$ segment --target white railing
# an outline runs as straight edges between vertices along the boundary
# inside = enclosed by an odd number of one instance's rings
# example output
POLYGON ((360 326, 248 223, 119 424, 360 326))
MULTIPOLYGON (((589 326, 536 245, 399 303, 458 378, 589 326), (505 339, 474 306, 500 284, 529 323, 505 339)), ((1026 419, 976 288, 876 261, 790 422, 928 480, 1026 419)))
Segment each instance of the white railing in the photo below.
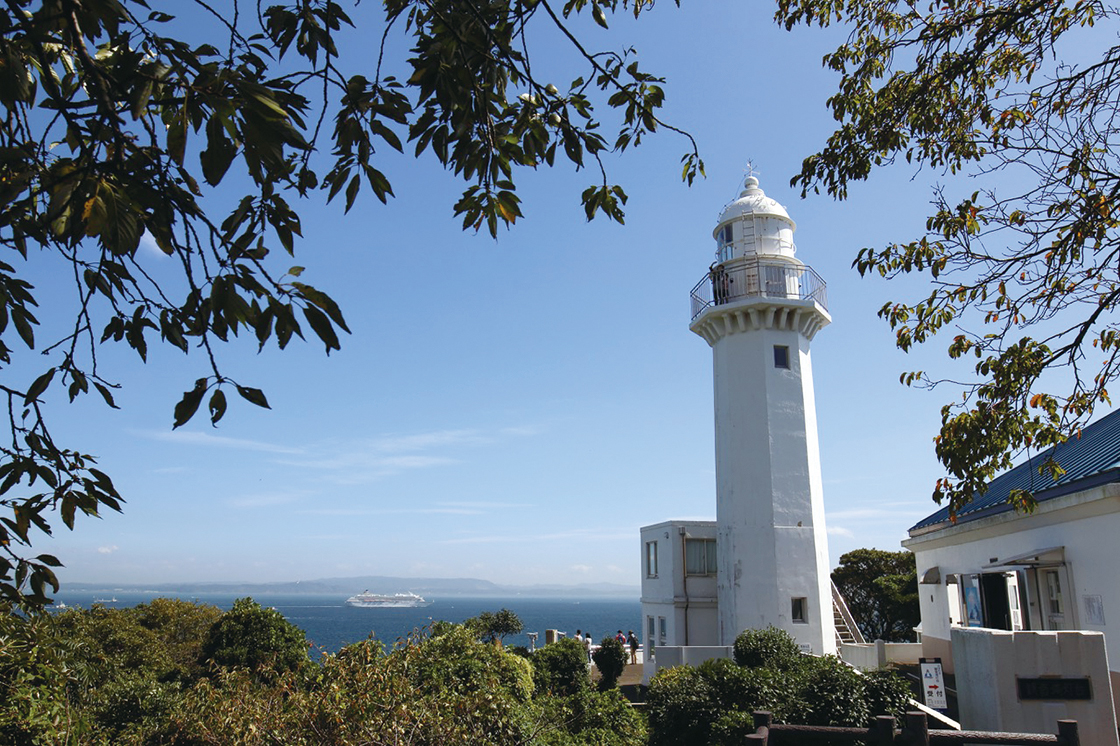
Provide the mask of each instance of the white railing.
POLYGON ((753 297, 813 300, 827 310, 826 284, 820 276, 808 266, 791 264, 785 261, 756 259, 728 266, 716 265, 693 289, 691 295, 691 318, 695 318, 709 307, 753 297))

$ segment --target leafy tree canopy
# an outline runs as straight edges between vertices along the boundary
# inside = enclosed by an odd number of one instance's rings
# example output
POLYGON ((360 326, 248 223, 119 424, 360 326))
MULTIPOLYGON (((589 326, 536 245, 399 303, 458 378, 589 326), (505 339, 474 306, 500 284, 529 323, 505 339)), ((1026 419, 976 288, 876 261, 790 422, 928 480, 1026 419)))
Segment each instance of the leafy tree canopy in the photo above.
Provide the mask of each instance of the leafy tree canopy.
MULTIPOLYGON (((932 494, 955 511, 985 490, 986 483, 1021 455, 1074 437, 1099 404, 1109 404, 1109 387, 1118 375, 1120 276, 1120 148, 1115 111, 1120 88, 1120 46, 1115 45, 1114 8, 1098 0, 951 0, 931 4, 905 0, 778 0, 777 20, 785 26, 847 24, 853 29, 846 42, 824 58, 824 65, 840 74, 838 89, 828 102, 838 126, 821 151, 807 158, 793 182, 805 192, 823 190, 842 199, 852 182, 868 178, 874 170, 897 161, 950 174, 970 172, 982 187, 964 196, 937 190, 925 233, 914 240, 861 250, 854 263, 860 273, 893 278, 916 272, 928 278, 931 290, 916 299, 886 303, 879 312, 897 334, 897 346, 906 351, 942 332, 949 336, 948 355, 974 361, 966 381, 948 383, 963 386, 964 396, 945 406, 935 451, 947 472, 932 494)), ((902 375, 904 383, 934 386, 947 382, 918 370, 902 375)), ((1034 500, 1029 489, 1013 492, 1011 501, 1030 510, 1034 500)), ((1039 467, 1060 476, 1062 466, 1049 459, 1039 467)))
POLYGON ((287 621, 279 611, 262 607, 249 597, 236 600, 231 610, 221 615, 210 627, 201 647, 200 656, 202 660, 221 667, 245 669, 266 678, 282 672, 297 672, 307 669, 311 662, 308 653, 309 645, 302 630, 287 621))
POLYGON ((915 558, 909 551, 890 552, 876 549, 859 549, 843 554, 830 577, 844 598, 866 640, 909 641, 913 639, 913 628, 921 621, 915 558))
POLYGON ((488 642, 502 642, 507 636, 520 633, 523 629, 523 623, 517 615, 508 609, 504 608, 496 612, 486 611, 475 617, 467 619, 462 625, 474 633, 482 640, 488 642))
MULTIPOLYGON (((312 335, 330 354, 348 328, 343 312, 290 261, 304 232, 296 200, 321 193, 351 209, 364 191, 385 203, 394 193, 382 157, 391 150, 432 156, 466 184, 454 211, 466 229, 496 231, 523 216, 515 181, 521 171, 564 161, 595 172, 581 198, 588 219, 600 213, 621 222, 627 194, 604 172, 602 154, 627 149, 661 127, 662 80, 640 69, 633 50, 597 52, 566 27, 576 15, 588 14, 603 28, 615 12, 639 13, 652 2, 641 0, 384 0, 384 30, 361 59, 341 59, 339 43, 350 35, 370 40, 336 0, 303 0, 292 4, 151 0, 10 0, 0 12, 0 102, 6 111, 0 126, 0 360, 9 374, 2 385, 11 432, 0 451, 0 597, 42 605, 56 585, 57 558, 29 551, 37 532, 50 533, 58 521, 72 530, 77 516, 121 509, 122 495, 92 457, 56 441, 48 424, 50 404, 94 392, 114 408, 115 378, 98 363, 101 344, 125 344, 143 363, 153 340, 202 356, 207 368, 173 408, 172 425, 179 428, 202 408, 213 424, 226 414, 231 393, 255 406, 269 407, 265 392, 227 372, 219 363, 218 345, 244 335, 261 348, 312 335), (549 30, 571 43, 579 63, 566 85, 534 75, 530 42, 549 30), (37 318, 43 299, 75 311, 64 329, 50 329, 37 318), (174 261, 156 264, 139 249, 148 244, 174 261), (405 61, 385 59, 397 48, 409 48, 405 61), (407 69, 402 80, 385 70, 407 69)), ((687 181, 703 170, 694 148, 682 160, 687 181)))

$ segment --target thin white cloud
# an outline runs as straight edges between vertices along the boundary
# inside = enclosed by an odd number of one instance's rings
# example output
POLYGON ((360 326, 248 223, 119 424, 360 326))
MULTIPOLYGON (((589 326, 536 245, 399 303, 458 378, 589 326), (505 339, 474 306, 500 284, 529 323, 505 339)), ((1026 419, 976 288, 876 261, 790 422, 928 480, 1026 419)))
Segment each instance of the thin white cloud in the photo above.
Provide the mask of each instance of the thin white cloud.
POLYGON ((229 500, 229 504, 233 507, 238 508, 253 508, 272 507, 283 505, 290 504, 299 500, 300 496, 295 494, 275 493, 260 493, 240 496, 229 500))
POLYGON ((377 451, 390 453, 425 450, 437 447, 464 445, 481 445, 493 442, 493 437, 473 429, 463 429, 459 430, 445 430, 411 435, 391 436, 382 437, 369 442, 369 447, 377 451))
POLYGON ((840 526, 831 525, 827 527, 827 535, 840 536, 855 539, 855 534, 850 529, 840 526))
POLYGON ((583 574, 587 574, 593 571, 594 568, 592 566, 584 564, 579 564, 575 565, 571 565, 569 569, 573 572, 583 574))
POLYGON ((139 431, 140 435, 156 440, 171 442, 181 445, 195 445, 199 446, 229 448, 281 454, 300 454, 305 453, 303 449, 252 440, 213 435, 205 432, 176 430, 171 432, 155 431, 139 431))
POLYGON ((607 542, 631 540, 637 535, 636 531, 624 532, 607 532, 584 530, 536 534, 521 533, 513 534, 480 535, 440 540, 435 543, 445 544, 514 543, 518 544, 559 541, 568 541, 607 542))
POLYGON ((97 548, 97 552, 101 554, 111 554, 120 548, 116 545, 112 545, 108 546, 102 546, 97 548))
POLYGON ((440 501, 435 504, 446 507, 470 508, 479 510, 502 509, 517 509, 535 507, 532 503, 499 502, 489 501, 440 501))
POLYGON ((427 508, 319 508, 296 511, 300 514, 334 516, 363 516, 386 515, 437 515, 441 514, 454 515, 482 515, 484 511, 461 508, 452 508, 431 507, 427 508))

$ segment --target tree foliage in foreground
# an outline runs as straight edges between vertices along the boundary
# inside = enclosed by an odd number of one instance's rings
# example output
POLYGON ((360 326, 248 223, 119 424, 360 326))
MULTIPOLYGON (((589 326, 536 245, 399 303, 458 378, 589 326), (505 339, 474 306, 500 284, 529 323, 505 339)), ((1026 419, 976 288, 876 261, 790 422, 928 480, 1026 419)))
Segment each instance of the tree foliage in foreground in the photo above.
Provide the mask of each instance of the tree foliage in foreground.
MULTIPOLYGON (((570 692, 540 691, 534 685, 537 665, 476 638, 465 626, 447 624, 429 632, 416 632, 389 650, 373 638, 322 657, 321 665, 282 666, 274 650, 277 636, 245 622, 249 615, 276 631, 270 616, 243 600, 241 609, 220 613, 212 607, 162 599, 134 609, 71 610, 62 614, 0 615, 0 739, 4 744, 69 743, 119 745, 160 743, 186 746, 243 744, 372 745, 480 743, 517 745, 566 746, 589 743, 605 746, 640 746, 646 742, 644 721, 617 692, 594 692, 585 684, 570 692), (246 650, 232 666, 211 664, 185 675, 176 667, 177 650, 203 650, 214 637, 237 638, 237 650, 259 643, 270 650, 246 650)), ((306 640, 299 634, 297 649, 306 650, 306 640)))
POLYGON ((915 558, 910 551, 889 552, 876 549, 859 549, 848 552, 841 556, 837 567, 832 571, 831 579, 844 598, 865 639, 869 641, 879 640, 898 642, 912 641, 913 629, 921 621, 915 558))
POLYGON ((909 685, 897 673, 879 670, 862 676, 834 656, 817 657, 797 654, 796 642, 785 632, 772 627, 766 630, 747 630, 735 642, 736 660, 720 659, 707 661, 698 667, 683 666, 664 669, 651 681, 648 698, 651 746, 678 744, 717 744, 738 743, 754 731, 751 713, 758 709, 772 712, 776 722, 824 726, 868 727, 873 716, 887 713, 900 720, 909 702, 909 685), (757 661, 760 665, 745 665, 739 660, 757 661))
MULTIPOLYGON (((898 347, 906 351, 942 333, 949 336, 948 356, 974 361, 966 380, 949 382, 919 371, 903 374, 905 384, 963 386, 963 397, 945 406, 935 452, 947 471, 932 493, 955 513, 1018 457, 1075 437, 1096 406, 1109 403, 1109 388, 1120 373, 1120 229, 1120 133, 1116 116, 1120 93, 1120 47, 1116 43, 1116 8, 1098 0, 949 0, 932 4, 910 0, 779 0, 778 21, 786 26, 844 24, 852 29, 847 41, 824 58, 824 65, 840 74, 839 87, 828 103, 839 126, 821 151, 805 160, 794 185, 844 198, 851 182, 868 178, 875 169, 902 160, 915 167, 977 176, 966 196, 938 189, 925 234, 906 242, 861 250, 854 264, 861 273, 893 278, 913 273, 929 278, 929 294, 883 305, 880 314, 896 332, 898 347)), ((1031 510, 1033 499, 1030 489, 1013 491, 1011 502, 1031 510)), ((1038 467, 1057 477, 1062 465, 1048 458, 1038 467)))
MULTIPOLYGON (((244 336, 261 348, 312 335, 331 353, 348 327, 341 309, 289 262, 304 233, 297 200, 321 194, 350 210, 364 192, 385 203, 394 193, 382 159, 389 150, 432 156, 466 184, 454 211, 466 229, 496 231, 522 216, 515 180, 522 171, 563 161, 595 172, 581 198, 586 214, 622 221, 626 193, 605 174, 603 153, 625 150, 661 127, 662 80, 640 69, 633 50, 599 52, 573 35, 566 24, 586 12, 603 28, 614 12, 639 12, 653 3, 641 0, 385 0, 380 29, 355 29, 345 6, 334 0, 305 0, 293 5, 193 0, 10 0, 0 14, 0 248, 0 363, 9 371, 1 386, 11 432, 0 447, 0 597, 41 605, 56 585, 54 556, 30 554, 34 536, 88 515, 121 508, 122 495, 92 457, 54 439, 49 423, 50 405, 94 392, 114 408, 115 376, 98 362, 101 344, 123 344, 144 361, 153 342, 196 353, 200 372, 171 413, 174 428, 186 424, 201 409, 213 424, 223 419, 233 395, 259 407, 269 407, 265 393, 220 366, 219 344, 244 336), (538 78, 531 64, 532 41, 550 33, 573 47, 578 61, 568 83, 538 78), (40 324, 38 307, 49 299, 52 313, 70 313, 62 329, 40 324), (338 49, 357 38, 371 54, 343 60, 338 49), (405 60, 386 57, 401 46, 410 48, 405 60)), ((693 149, 684 159, 684 176, 689 181, 702 167, 693 149)))

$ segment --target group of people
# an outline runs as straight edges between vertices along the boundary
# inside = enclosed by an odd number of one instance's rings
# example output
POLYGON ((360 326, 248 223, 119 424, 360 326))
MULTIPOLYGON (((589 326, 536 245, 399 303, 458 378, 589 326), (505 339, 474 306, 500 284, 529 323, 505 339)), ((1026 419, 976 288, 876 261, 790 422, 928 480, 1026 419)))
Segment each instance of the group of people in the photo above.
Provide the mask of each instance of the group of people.
MULTIPOLYGON (((617 632, 615 639, 623 646, 624 650, 628 647, 630 654, 630 662, 633 666, 637 664, 637 653, 640 647, 640 643, 635 633, 631 629, 625 636, 620 628, 617 632)), ((582 643, 585 649, 589 664, 592 660, 591 655, 591 649, 593 642, 590 632, 585 635, 582 631, 577 629, 574 639, 582 643)))

